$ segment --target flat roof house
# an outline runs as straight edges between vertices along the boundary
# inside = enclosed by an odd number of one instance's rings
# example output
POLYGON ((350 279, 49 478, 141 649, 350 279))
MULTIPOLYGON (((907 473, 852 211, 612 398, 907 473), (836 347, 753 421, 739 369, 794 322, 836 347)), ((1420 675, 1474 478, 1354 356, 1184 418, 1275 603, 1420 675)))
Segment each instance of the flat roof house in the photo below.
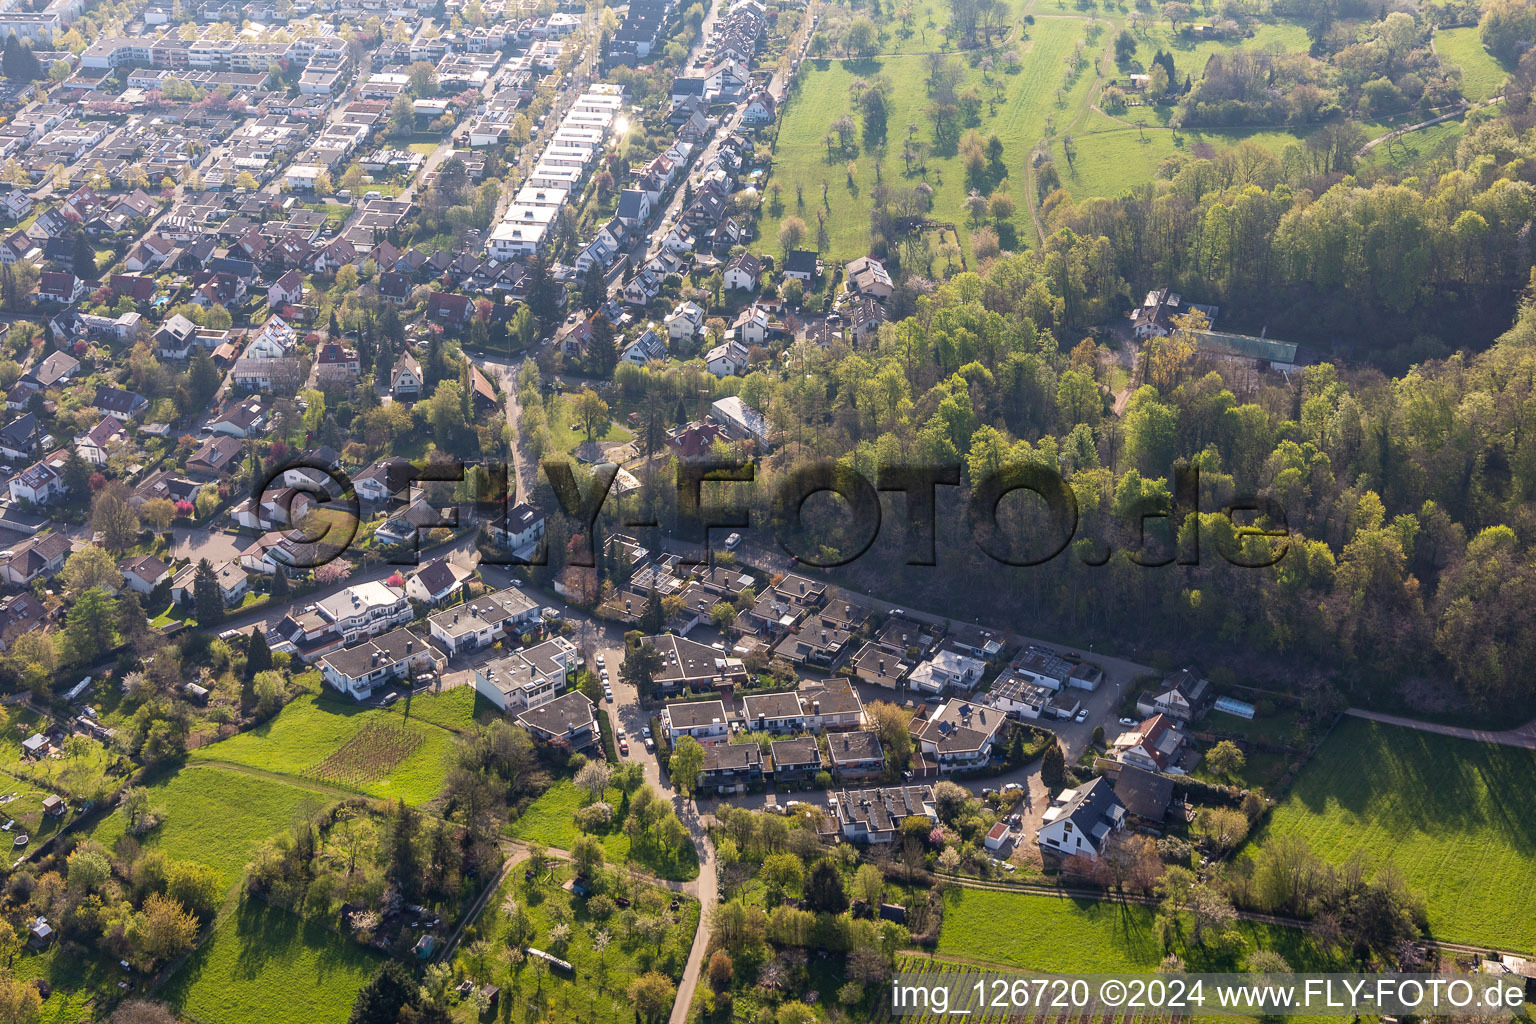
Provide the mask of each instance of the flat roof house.
POLYGON ((756 742, 716 744, 705 746, 705 759, 698 778, 699 791, 712 791, 718 794, 740 793, 763 782, 762 752, 756 742))
POLYGON ((666 730, 668 741, 674 744, 683 736, 690 736, 704 744, 724 742, 728 737, 727 714, 723 702, 717 700, 668 704, 659 715, 662 728, 666 730))
POLYGON ((431 635, 452 655, 486 647, 519 626, 533 621, 539 613, 539 606, 520 591, 508 589, 482 596, 466 603, 447 608, 430 616, 428 622, 431 635))
POLYGON ((809 784, 823 767, 817 742, 814 737, 797 737, 789 739, 775 741, 771 744, 770 753, 775 786, 809 784))
POLYGON ((841 781, 849 781, 881 777, 886 769, 883 749, 876 734, 871 731, 853 731, 840 733, 829 736, 827 741, 830 766, 835 777, 841 781))

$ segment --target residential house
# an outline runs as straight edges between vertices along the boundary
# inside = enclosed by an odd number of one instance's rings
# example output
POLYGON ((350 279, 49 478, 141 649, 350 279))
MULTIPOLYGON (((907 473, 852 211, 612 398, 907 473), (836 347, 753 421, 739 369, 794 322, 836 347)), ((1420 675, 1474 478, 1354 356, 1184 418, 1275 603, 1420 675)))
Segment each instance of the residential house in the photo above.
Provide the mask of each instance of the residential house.
POLYGON ((794 249, 786 254, 783 271, 784 278, 798 280, 808 285, 821 273, 822 267, 820 257, 815 251, 799 249, 794 249))
POLYGON ((885 761, 882 747, 877 735, 871 731, 854 731, 831 734, 827 740, 829 761, 832 774, 840 781, 863 780, 882 776, 885 771, 885 761))
POLYGON ((723 702, 716 700, 682 703, 670 703, 662 709, 659 719, 669 743, 674 745, 682 736, 690 736, 704 745, 725 743, 728 738, 727 714, 723 702))
POLYGON ((43 460, 14 475, 8 482, 9 493, 13 501, 28 501, 35 505, 44 505, 66 493, 67 489, 61 473, 50 464, 51 460, 43 460))
POLYGON ((172 579, 170 568, 162 561, 150 554, 126 559, 119 563, 119 568, 128 589, 143 595, 148 595, 159 585, 172 579))
POLYGON ((406 580, 406 595, 421 603, 433 606, 442 605, 456 595, 460 589, 473 575, 473 571, 457 564, 447 557, 434 560, 421 567, 406 580))
POLYGON ((1140 723, 1136 728, 1123 732, 1115 738, 1110 748, 1111 756, 1120 763, 1155 772, 1175 771, 1186 746, 1186 737, 1175 721, 1165 714, 1159 713, 1140 723))
POLYGON ((907 786, 858 790, 841 790, 829 793, 828 800, 831 815, 845 839, 865 843, 892 843, 899 837, 905 819, 920 815, 936 823, 938 819, 932 787, 927 785, 907 786))
POLYGON ((738 376, 745 373, 749 364, 749 350, 741 341, 733 339, 711 349, 705 356, 706 369, 718 377, 738 376))
POLYGON ((913 689, 936 695, 948 692, 970 692, 981 681, 986 669, 986 663, 980 660, 946 648, 941 648, 916 666, 908 676, 908 685, 913 689))
POLYGON ((770 746, 771 768, 776 786, 797 785, 807 785, 813 782, 822 765, 819 748, 815 738, 807 736, 775 741, 770 746))
POLYGON ((398 401, 413 401, 420 398, 424 384, 424 378, 421 366, 414 356, 408 351, 404 351, 397 359, 391 371, 390 390, 392 397, 398 401))
POLYGON ((716 689, 745 685, 749 677, 742 659, 725 656, 723 652, 709 645, 668 634, 643 638, 642 642, 650 642, 655 646, 663 661, 662 669, 653 677, 656 684, 669 693, 687 689, 695 690, 716 689))
POLYGON ((103 418, 100 423, 85 434, 74 439, 75 451, 87 462, 98 467, 107 465, 110 455, 127 440, 127 433, 122 421, 113 416, 109 415, 103 418))
POLYGON ((648 328, 636 339, 624 348, 620 357, 621 361, 635 366, 645 366, 655 362, 665 362, 668 357, 667 345, 661 336, 655 331, 648 328))
POLYGON ((6 581, 19 586, 24 586, 41 576, 52 577, 61 569, 71 550, 70 542, 67 536, 58 532, 49 532, 24 541, 12 550, 13 554, 0 565, 0 574, 6 581))
POLYGON ((939 707, 926 719, 913 721, 912 730, 923 754, 943 771, 982 767, 990 760, 992 748, 1008 718, 996 709, 953 698, 939 707))
POLYGON ((1167 776, 1125 764, 1113 778, 1113 793, 1125 807, 1128 814, 1132 817, 1154 825, 1161 825, 1173 800, 1174 780, 1167 776))
POLYGON ((1059 794, 1045 813, 1037 834, 1037 842, 1042 852, 1063 857, 1082 856, 1094 861, 1103 853, 1110 837, 1125 827, 1126 809, 1117 797, 1109 780, 1099 776, 1082 785, 1059 794))
POLYGON ((723 284, 726 289, 757 292, 763 271, 762 262, 750 253, 742 252, 735 257, 727 264, 723 273, 723 284))
POLYGON ((481 596, 468 602, 439 611, 427 619, 431 635, 439 645, 452 656, 490 646, 495 641, 534 621, 539 616, 539 606, 519 590, 508 589, 481 596))
POLYGON ((269 309, 282 309, 289 306, 302 304, 303 296, 303 275, 296 270, 289 270, 268 288, 267 303, 269 309))
POLYGON ((769 447, 769 423, 762 413, 745 403, 737 396, 732 395, 715 401, 710 408, 710 416, 733 440, 754 442, 761 450, 769 447))
POLYGON ((593 745, 598 738, 593 702, 577 689, 517 714, 517 721, 538 740, 562 745, 573 750, 581 750, 593 745))
POLYGON ((188 459, 186 466, 187 472, 196 478, 215 479, 231 473, 243 461, 244 448, 239 440, 229 436, 219 436, 206 438, 188 459))
POLYGON ((757 742, 741 743, 714 743, 704 747, 705 757, 698 778, 698 791, 720 795, 745 792, 763 783, 763 769, 761 752, 757 742))
MULTIPOLYGON (((231 607, 239 604, 244 598, 249 588, 248 574, 237 561, 218 561, 209 562, 225 605, 231 607)), ((181 569, 172 577, 170 594, 173 601, 182 604, 188 604, 193 601, 195 584, 199 563, 193 561, 181 569)))
POLYGON ((106 416, 112 417, 124 422, 137 417, 148 409, 149 403, 147 399, 133 392, 109 386, 97 386, 93 406, 96 410, 106 416))
POLYGON ((681 303, 665 319, 668 337, 674 342, 695 337, 702 333, 706 315, 705 310, 695 302, 689 300, 681 303))
POLYGON ((1197 675, 1193 669, 1187 668, 1171 674, 1164 679, 1161 685, 1137 695, 1137 711, 1145 717, 1162 714, 1181 722, 1192 721, 1203 712, 1212 695, 1209 681, 1197 675))
POLYGON ((18 380, 18 384, 34 391, 40 391, 62 386, 70 382, 80 365, 79 360, 67 353, 60 351, 55 351, 48 354, 31 370, 21 376, 18 380))
POLYGON ((45 272, 40 276, 38 296, 40 301, 62 304, 68 304, 78 301, 86 295, 86 286, 84 281, 71 272, 61 272, 45 272))
POLYGON ((847 289, 856 295, 866 296, 881 302, 889 301, 894 292, 894 284, 883 263, 875 258, 866 256, 851 260, 844 268, 845 281, 847 289))
POLYGON ((42 430, 38 419, 32 412, 25 412, 0 429, 0 451, 7 459, 20 461, 32 458, 42 441, 42 430))
POLYGON ((398 680, 411 678, 423 672, 440 671, 443 660, 428 641, 406 628, 396 628, 356 645, 331 652, 320 659, 319 665, 322 678, 330 685, 360 701, 369 699, 375 689, 398 680))

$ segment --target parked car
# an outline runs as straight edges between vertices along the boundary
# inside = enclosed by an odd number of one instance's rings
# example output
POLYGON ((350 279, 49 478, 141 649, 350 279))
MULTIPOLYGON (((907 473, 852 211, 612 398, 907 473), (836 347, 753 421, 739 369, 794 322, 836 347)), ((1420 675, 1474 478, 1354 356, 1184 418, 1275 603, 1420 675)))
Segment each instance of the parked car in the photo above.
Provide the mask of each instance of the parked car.
POLYGON ((1020 791, 1024 788, 1020 784, 1014 783, 1004 784, 1001 791, 1006 794, 1020 791))
POLYGON ((614 694, 611 690, 607 690, 605 694, 604 698, 606 702, 611 704, 615 702, 614 694))
POLYGON ((733 551, 739 547, 742 539, 740 534, 733 532, 726 538, 725 545, 726 550, 733 551))
POLYGON ((627 741, 621 739, 618 744, 618 748, 621 755, 627 756, 629 753, 629 747, 627 741))
POLYGON ((625 728, 621 726, 616 728, 615 733, 617 739, 622 740, 626 739, 627 734, 625 728))
POLYGON ((647 752, 654 752, 655 748, 655 744, 653 739, 647 736, 644 741, 647 752))
POLYGON ((596 665, 601 669, 603 669, 605 664, 604 654, 598 653, 595 658, 596 665))
POLYGON ((652 731, 648 724, 647 725, 642 726, 642 736, 647 739, 652 738, 652 731))
POLYGON ((1137 724, 1134 719, 1127 717, 1121 717, 1119 720, 1119 725, 1127 727, 1133 727, 1137 724))
POLYGON ((1074 719, 1078 723, 1083 723, 1087 721, 1088 717, 1088 711, 1086 708, 1079 711, 1074 719))

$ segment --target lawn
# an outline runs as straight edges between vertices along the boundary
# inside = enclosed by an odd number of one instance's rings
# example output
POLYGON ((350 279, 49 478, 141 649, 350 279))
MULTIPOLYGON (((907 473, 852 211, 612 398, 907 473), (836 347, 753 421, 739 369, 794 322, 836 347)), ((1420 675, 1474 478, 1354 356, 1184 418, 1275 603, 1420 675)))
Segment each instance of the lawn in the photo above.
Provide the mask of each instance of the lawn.
MULTIPOLYGON (((587 436, 574 412, 575 394, 562 394, 554 397, 552 406, 548 411, 547 420, 552 442, 552 451, 568 453, 587 441, 587 436)), ((627 442, 634 438, 634 433, 623 426, 615 415, 609 422, 604 430, 594 435, 594 440, 601 442, 627 442)))
MULTIPOLYGON (((241 878, 245 866, 262 843, 329 801, 323 793, 214 765, 191 765, 148 787, 152 806, 161 812, 162 825, 138 839, 145 847, 162 850, 172 859, 203 863, 219 872, 223 885, 232 886, 241 878)), ((124 833, 124 817, 115 813, 102 817, 90 836, 110 849, 124 833)))
MULTIPOLYGON (((774 157, 774 179, 782 188, 781 209, 765 204, 757 250, 776 253, 778 227, 785 217, 798 216, 809 226, 810 243, 814 244, 818 209, 826 209, 827 258, 844 260, 868 253, 870 194, 876 183, 876 156, 860 145, 850 186, 847 174, 848 155, 840 153, 829 159, 824 139, 831 123, 854 108, 848 90, 855 80, 882 75, 893 83, 882 178, 887 185, 913 186, 925 180, 934 189, 932 219, 959 225, 964 247, 969 249, 969 221, 963 204, 969 190, 960 156, 928 153, 928 177, 907 177, 900 154, 909 123, 919 125, 915 138, 932 146, 932 127, 925 113, 930 101, 924 84, 927 74, 924 57, 902 56, 856 61, 808 61, 801 69, 802 83, 785 111, 774 157), (822 181, 829 187, 823 203, 822 181)), ((1023 169, 1033 147, 1046 132, 1046 118, 1064 119, 1081 106, 1094 79, 1091 67, 1085 68, 1056 102, 1066 59, 1085 37, 1086 19, 1053 16, 1039 19, 1020 48, 1024 66, 1018 74, 996 73, 1005 95, 993 115, 983 103, 980 122, 974 129, 985 139, 995 133, 1003 144, 1009 192, 1019 207, 1012 220, 1022 241, 1031 238, 1023 169)), ((992 95, 979 69, 971 68, 962 56, 954 58, 966 68, 959 93, 974 85, 986 96, 992 95)), ((1084 50, 1091 57, 1102 45, 1084 50)))
POLYGON ((1527 799, 1531 779, 1536 777, 1536 752, 1467 741, 1346 718, 1303 770, 1287 799, 1274 809, 1266 829, 1252 841, 1261 843, 1273 835, 1299 835, 1328 860, 1341 863, 1358 850, 1376 864, 1393 862, 1412 889, 1424 897, 1435 938, 1528 951, 1536 946, 1536 811, 1527 799))
MULTIPOLYGON (((937 951, 941 954, 1046 972, 1138 972, 1156 968, 1165 955, 1152 927, 1156 909, 1148 905, 1054 898, 1050 896, 955 887, 946 894, 944 916, 937 951)), ((1303 930, 1239 922, 1243 948, 1217 956, 1201 948, 1184 946, 1177 950, 1192 970, 1235 970, 1248 952, 1260 947, 1277 951, 1298 971, 1329 966, 1303 930)))
POLYGON ((1144 120, 1147 126, 1144 130, 1122 124, 1105 115, 1094 115, 1072 132, 1075 145, 1074 159, 1069 163, 1060 140, 1050 148, 1064 188, 1077 199, 1096 197, 1113 198, 1134 187, 1154 179, 1160 162, 1176 154, 1194 155, 1203 143, 1221 151, 1249 139, 1279 157, 1287 145, 1300 142, 1302 135, 1286 131, 1260 130, 1181 131, 1176 142, 1173 131, 1156 126, 1158 119, 1151 108, 1132 107, 1118 116, 1130 121, 1144 120))
MULTIPOLYGON (((471 976, 502 986, 500 1019, 537 1019, 604 1024, 631 1024, 636 1014, 625 993, 636 976, 653 968, 676 980, 681 974, 701 912, 697 900, 681 896, 677 911, 669 910, 673 893, 653 887, 623 888, 614 892, 632 898, 637 909, 649 906, 670 924, 658 943, 648 943, 625 929, 619 913, 600 921, 587 914, 587 901, 561 888, 572 869, 562 866, 527 883, 521 870, 512 870, 475 926, 491 952, 478 961, 469 942, 459 947, 454 966, 471 976), (506 958, 508 923, 506 903, 509 898, 526 910, 535 931, 526 945, 550 950, 552 930, 560 920, 570 925, 569 946, 557 954, 575 967, 574 973, 541 969, 528 960, 514 973, 506 958), (594 948, 593 938, 603 931, 612 939, 600 955, 594 948)), ((462 1003, 454 1018, 467 1022, 475 1019, 472 1006, 462 1003)))
MULTIPOLYGON (((1253 37, 1234 42, 1215 39, 1208 40, 1174 35, 1166 21, 1153 21, 1148 17, 1137 34, 1139 45, 1133 59, 1143 70, 1149 67, 1158 50, 1164 50, 1172 55, 1179 83, 1187 76, 1198 82, 1211 55, 1240 49, 1254 51, 1261 50, 1295 52, 1307 52, 1310 44, 1305 28, 1299 24, 1280 22, 1255 25, 1253 37)), ((1113 36, 1105 36, 1106 45, 1112 43, 1113 36)))
POLYGON ((184 963, 158 994, 186 1017, 209 1024, 255 1024, 283 1020, 327 1024, 345 1024, 357 993, 377 969, 381 959, 353 942, 284 911, 247 903, 222 923, 208 941, 184 963))
POLYGON ((298 698, 267 723, 221 742, 196 749, 191 756, 194 761, 231 763, 294 776, 306 777, 383 798, 402 798, 414 805, 426 804, 440 793, 448 770, 454 734, 451 730, 469 726, 474 705, 470 698, 452 691, 445 695, 414 698, 386 709, 371 708, 313 693, 298 698))
POLYGON ((1423 158, 1432 155, 1442 146, 1447 147, 1450 155, 1454 156, 1456 146, 1466 129, 1465 119, 1458 117, 1402 136, 1374 147, 1367 155, 1366 162, 1377 165, 1389 165, 1400 170, 1407 171, 1423 158))
MULTIPOLYGON (((585 794, 567 780, 562 780, 538 797, 509 829, 515 838, 542 843, 548 847, 569 851, 583 835, 575 825, 574 813, 586 803, 585 794)), ((668 859, 649 854, 636 860, 640 866, 662 877, 684 880, 698 877, 697 853, 690 846, 678 856, 668 859)), ((631 854, 629 837, 622 831, 617 812, 622 809, 622 795, 616 790, 610 790, 607 797, 616 810, 614 827, 608 833, 595 836, 602 845, 609 864, 623 864, 631 854)))
POLYGON ((9 964, 11 975, 21 981, 45 980, 52 990, 36 1020, 37 1024, 69 1024, 101 1018, 102 1014, 92 1012, 91 1003, 108 1005, 120 994, 115 985, 127 976, 114 962, 103 957, 90 958, 85 962, 61 950, 57 942, 40 952, 24 946, 9 964))
POLYGON ((1437 30, 1434 37, 1434 48, 1443 60, 1460 66, 1463 74, 1462 81, 1463 93, 1469 100, 1478 101, 1487 99, 1497 94, 1509 71, 1483 47, 1477 26, 1437 30))

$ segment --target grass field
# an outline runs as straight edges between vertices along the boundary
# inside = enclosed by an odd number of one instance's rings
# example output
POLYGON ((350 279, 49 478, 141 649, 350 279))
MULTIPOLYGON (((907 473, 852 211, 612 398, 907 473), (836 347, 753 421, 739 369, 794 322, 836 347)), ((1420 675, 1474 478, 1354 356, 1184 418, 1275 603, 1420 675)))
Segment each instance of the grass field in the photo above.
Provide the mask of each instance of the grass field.
MULTIPOLYGON (((1154 908, 1146 905, 1063 899, 1048 896, 955 887, 945 897, 945 913, 938 946, 938 953, 1010 966, 1053 972, 1092 971, 1096 972, 1143 971, 1155 968, 1165 956, 1153 929, 1154 908)), ((1197 946, 1178 949, 1191 970, 1233 970, 1252 949, 1263 948, 1278 952, 1297 970, 1331 966, 1302 930, 1239 922, 1244 948, 1217 955, 1197 946)))
POLYGON ((73 1024, 100 1018, 101 1014, 92 1012, 91 1004, 96 1000, 105 1006, 119 994, 115 984, 126 976, 113 961, 101 958, 80 958, 61 951, 60 944, 54 943, 44 951, 37 951, 25 946, 9 964, 11 975, 21 981, 44 980, 53 991, 43 1005, 35 1024, 73 1024))
POLYGON ((1402 136, 1374 147, 1367 155, 1366 163, 1390 166, 1407 171, 1418 161, 1434 154, 1442 147, 1446 147, 1450 155, 1454 156, 1456 144, 1467 129, 1463 118, 1456 118, 1402 136))
POLYGON ((1433 935, 1443 940, 1490 945, 1529 952, 1536 947, 1536 811, 1527 799, 1531 779, 1536 777, 1536 752, 1471 742, 1346 718, 1303 770, 1287 799, 1273 810, 1268 826, 1254 841, 1285 833, 1303 836, 1318 854, 1340 863, 1359 849, 1375 863, 1394 862, 1412 889, 1424 896, 1433 935))
POLYGON ((304 1021, 313 1024, 345 1024, 357 993, 377 968, 380 959, 354 943, 284 911, 247 903, 223 922, 204 946, 194 953, 161 990, 160 996, 188 1018, 209 1024, 264 1024, 271 1021, 304 1021))
MULTIPOLYGON (((553 848, 569 850, 583 835, 576 826, 573 815, 585 804, 585 795, 569 781, 560 781, 540 796, 511 827, 511 835, 525 841, 536 841, 553 848)), ((637 859, 637 863, 661 877, 690 880, 698 875, 696 854, 686 852, 673 860, 660 860, 654 857, 637 859)), ((630 856, 631 842, 616 820, 613 829, 606 834, 595 836, 603 847, 610 864, 623 864, 630 856)), ((620 808, 623 796, 616 790, 610 790, 606 796, 617 812, 620 808)))
MULTIPOLYGON (((823 209, 821 181, 827 181, 826 220, 829 259, 847 259, 868 253, 870 190, 876 185, 875 156, 863 148, 853 160, 856 167, 851 187, 846 174, 847 156, 840 154, 830 161, 823 140, 831 123, 853 109, 848 89, 856 79, 883 75, 893 83, 883 174, 884 182, 912 186, 926 179, 906 176, 900 154, 908 124, 920 125, 916 138, 931 145, 932 127, 924 112, 928 104, 925 59, 914 55, 847 62, 811 61, 801 67, 802 84, 784 114, 775 155, 774 179, 782 186, 782 213, 764 206, 759 248, 775 251, 779 226, 785 217, 799 216, 806 222, 814 245, 818 209, 823 209)), ((1084 69, 1056 105, 1066 59, 1085 36, 1085 18, 1040 18, 1020 48, 1025 66, 1018 74, 997 73, 1005 92, 994 116, 983 103, 981 122, 975 129, 984 139, 995 133, 1004 145, 1003 161, 1011 172, 1008 187, 1019 208, 1013 220, 1022 240, 1031 236, 1022 169, 1050 116, 1067 117, 1080 106, 1094 78, 1092 68, 1084 69)), ((963 204, 968 191, 961 158, 929 153, 927 183, 934 188, 932 214, 934 220, 957 223, 968 250, 969 224, 963 204)), ((960 93, 974 84, 987 96, 980 71, 967 66, 960 93)))
MULTIPOLYGON (((1251 38, 1235 41, 1196 39, 1174 35, 1166 21, 1157 21, 1151 24, 1144 23, 1136 34, 1140 44, 1133 59, 1147 69, 1159 48, 1172 54, 1179 82, 1187 76, 1198 82, 1211 55, 1239 49, 1296 52, 1306 52, 1310 44, 1303 25, 1285 22, 1258 24, 1251 38)), ((1106 37, 1106 43, 1113 41, 1106 37)))
POLYGON ((1470 100, 1479 101, 1487 99, 1497 94, 1509 71, 1483 47, 1477 26, 1437 30, 1433 39, 1436 51, 1444 61, 1460 66, 1463 74, 1462 81, 1463 94, 1470 100))
MULTIPOLYGON (((163 850, 171 859, 200 862, 218 871, 225 886, 235 885, 255 850, 267 839, 285 830, 291 822, 329 801, 327 795, 272 779, 214 765, 190 765, 168 778, 148 786, 152 806, 162 811, 162 825, 138 839, 145 847, 163 850)), ((90 836, 110 849, 124 833, 124 818, 116 813, 103 817, 90 836)))
POLYGON ((1132 121, 1143 119, 1148 127, 1144 130, 1118 123, 1106 115, 1095 115, 1073 132, 1075 155, 1070 164, 1059 141, 1050 149, 1064 188, 1076 199, 1116 196, 1155 177, 1158 166, 1165 159, 1176 154, 1194 155, 1199 144, 1208 144, 1218 151, 1232 147, 1247 138, 1279 157, 1286 145, 1300 141, 1301 136, 1292 132, 1264 130, 1182 131, 1176 144, 1172 131, 1156 127, 1152 110, 1145 108, 1130 108, 1119 117, 1132 121))
MULTIPOLYGON (((576 395, 564 394, 555 397, 553 407, 548 410, 547 420, 554 452, 571 453, 580 445, 586 442, 587 438, 574 412, 576 395)), ((634 433, 623 426, 617 417, 617 409, 613 409, 615 416, 602 432, 594 435, 595 440, 601 442, 624 442, 634 439, 634 433)))
POLYGON ((313 694, 298 698, 266 724, 221 742, 197 749, 191 756, 194 761, 233 763, 289 775, 308 777, 382 798, 402 798, 414 805, 426 804, 438 795, 445 779, 455 731, 470 725, 474 711, 473 696, 452 691, 442 696, 417 697, 385 709, 365 708, 351 702, 313 694))

